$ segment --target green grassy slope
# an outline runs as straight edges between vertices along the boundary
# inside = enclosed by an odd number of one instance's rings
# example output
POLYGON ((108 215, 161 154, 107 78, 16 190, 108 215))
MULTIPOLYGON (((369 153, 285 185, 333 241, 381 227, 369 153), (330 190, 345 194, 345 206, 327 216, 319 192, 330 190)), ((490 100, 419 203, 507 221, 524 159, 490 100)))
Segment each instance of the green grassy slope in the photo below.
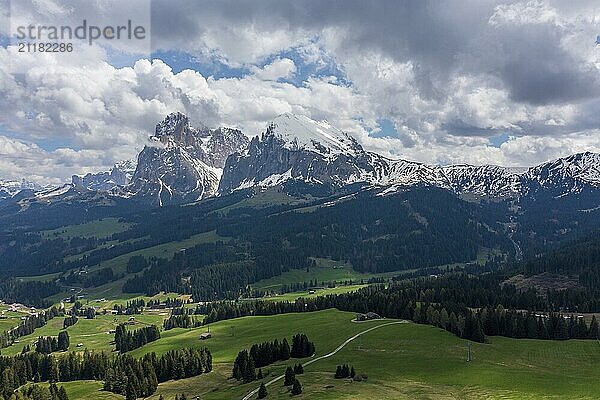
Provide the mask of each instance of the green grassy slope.
POLYGON ((117 218, 105 218, 102 219, 82 224, 65 226, 55 229, 41 232, 42 235, 47 238, 61 237, 65 238, 78 237, 76 236, 87 238, 94 237, 101 238, 105 238, 117 233, 122 232, 130 228, 133 224, 120 222, 117 218))
MULTIPOLYGON (((366 334, 350 344, 333 357, 319 361, 306 368, 306 373, 299 377, 305 390, 299 399, 533 399, 594 399, 600 389, 600 371, 596 367, 600 361, 600 345, 594 341, 555 341, 521 340, 493 337, 490 344, 473 344, 473 362, 465 362, 466 349, 464 341, 440 329, 411 323, 384 327, 366 334), (353 364, 358 372, 368 375, 367 382, 352 382, 332 378, 336 365, 343 363, 353 364)), ((215 373, 204 376, 161 384, 153 400, 163 393, 166 399, 174 398, 174 394, 185 393, 190 397, 201 395, 201 399, 226 399, 240 398, 259 384, 239 384, 229 379, 231 363, 238 351, 251 343, 274 338, 302 329, 316 342, 318 354, 324 354, 353 334, 380 322, 360 324, 350 322, 352 314, 329 310, 317 313, 247 318, 221 322, 213 325, 214 338, 204 342, 215 355, 215 373), (226 336, 235 324, 236 338, 226 336)), ((161 351, 182 342, 189 346, 197 343, 198 330, 178 333, 146 347, 161 351)), ((290 395, 280 381, 269 387, 269 399, 289 399, 290 395)), ((266 368, 275 376, 284 370, 285 365, 280 363, 266 368)))
MULTIPOLYGON (((114 334, 106 333, 114 328, 120 323, 128 321, 129 316, 123 315, 99 315, 94 319, 86 319, 81 317, 75 325, 71 326, 66 329, 70 337, 70 351, 82 351, 86 349, 97 351, 112 351, 114 348, 114 334), (79 343, 83 343, 83 347, 75 347, 79 343)), ((14 355, 20 353, 23 347, 28 344, 34 347, 33 342, 40 336, 57 336, 59 331, 62 330, 64 318, 60 317, 56 317, 50 321, 44 326, 35 330, 33 334, 25 336, 19 338, 19 343, 14 344, 8 348, 2 349, 2 355, 14 355)), ((136 326, 130 326, 130 329, 150 324, 154 324, 160 327, 162 326, 162 320, 167 317, 165 310, 164 315, 154 314, 144 314, 135 316, 136 322, 136 326)))
POLYGON ((315 258, 316 266, 307 271, 304 269, 293 269, 285 272, 281 275, 259 281, 252 285, 253 288, 261 290, 277 290, 283 285, 313 281, 316 279, 319 282, 342 281, 354 281, 367 280, 374 277, 384 277, 398 275, 403 272, 399 272, 376 274, 364 274, 353 270, 351 264, 333 260, 321 258, 315 258))
MULTIPOLYGON (((497 337, 490 338, 490 344, 472 344, 473 361, 465 362, 466 342, 445 331, 429 326, 406 323, 386 326, 364 334, 330 358, 320 360, 305 368, 306 373, 299 377, 304 389, 299 399, 563 399, 595 399, 600 389, 600 345, 595 341, 561 341, 520 340, 497 337), (335 366, 344 363, 353 365, 358 373, 368 375, 368 380, 361 382, 334 379, 335 366)), ((238 352, 254 343, 291 336, 298 332, 305 332, 315 343, 318 356, 328 353, 353 335, 389 321, 350 322, 355 314, 327 309, 321 312, 240 318, 214 323, 209 327, 213 337, 205 341, 199 341, 199 334, 208 328, 178 329, 162 332, 161 339, 132 352, 135 357, 151 351, 161 354, 171 349, 192 346, 208 346, 213 356, 214 372, 197 377, 160 384, 157 393, 149 398, 155 400, 162 394, 165 400, 170 400, 184 392, 189 399, 198 396, 204 400, 239 399, 258 386, 259 382, 242 384, 230 378, 232 363, 238 352)), ((82 341, 88 348, 110 350, 112 337, 104 332, 114 326, 113 316, 105 316, 94 320, 81 320, 69 329, 72 345, 82 341)), ((71 400, 120 398, 99 391, 101 382, 75 382, 66 384, 71 400)), ((42 334, 56 334, 63 319, 56 319, 29 337, 23 338, 20 345, 3 350, 3 354, 18 352, 24 343, 42 334)), ((263 369, 269 381, 298 360, 290 360, 286 363, 277 363, 263 369)), ((280 381, 268 387, 270 399, 287 399, 291 396, 280 381)), ((141 322, 154 323, 164 317, 159 315, 135 316, 141 322)))
POLYGON ((365 284, 361 285, 352 285, 340 286, 329 288, 315 289, 313 294, 308 291, 299 291, 287 293, 279 295, 274 295, 261 298, 261 300, 274 301, 289 301, 293 302, 299 298, 312 298, 329 295, 347 293, 356 291, 359 289, 368 285, 365 284))

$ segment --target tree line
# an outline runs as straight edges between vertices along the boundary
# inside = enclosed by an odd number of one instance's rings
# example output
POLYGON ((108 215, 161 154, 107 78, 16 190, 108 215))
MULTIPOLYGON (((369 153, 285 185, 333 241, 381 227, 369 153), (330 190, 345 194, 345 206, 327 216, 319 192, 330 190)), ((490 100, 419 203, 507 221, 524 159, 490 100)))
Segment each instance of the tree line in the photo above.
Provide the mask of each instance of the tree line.
POLYGON ((127 301, 125 305, 119 304, 114 304, 113 308, 117 313, 117 315, 127 315, 142 314, 143 310, 146 305, 145 299, 135 299, 130 301, 127 301))
POLYGON ((148 353, 140 358, 134 358, 127 354, 110 355, 104 352, 89 352, 77 353, 73 352, 57 357, 51 354, 32 352, 11 356, 0 356, 0 387, 5 399, 9 399, 14 390, 29 382, 63 382, 79 380, 95 380, 104 381, 104 389, 125 395, 128 400, 148 396, 154 392, 158 383, 173 379, 181 379, 212 371, 212 357, 208 348, 185 348, 170 351, 159 357, 154 353, 148 353))
POLYGON ((78 317, 75 315, 65 316, 63 323, 63 329, 65 329, 76 324, 78 320, 78 317))
POLYGON ((15 392, 9 396, 8 394, 4 393, 0 395, 0 399, 21 400, 69 400, 67 393, 63 386, 58 387, 55 383, 52 383, 47 386, 35 384, 28 385, 15 392))
POLYGON ((127 330, 125 324, 119 324, 115 330, 115 342, 116 350, 122 353, 124 353, 140 347, 146 344, 160 339, 160 332, 156 325, 152 325, 131 331, 127 330))
POLYGON ((12 278, 10 279, 0 280, 0 298, 7 303, 20 303, 41 308, 46 308, 51 306, 53 303, 45 298, 51 296, 60 292, 61 287, 53 281, 34 281, 22 282, 12 278))
POLYGON ((57 337, 48 336, 44 337, 41 336, 37 338, 36 344, 35 351, 39 353, 49 354, 53 352, 60 351, 67 351, 70 344, 70 340, 69 335, 67 331, 60 331, 57 337))
POLYGON ((387 285, 372 285, 350 293, 323 296, 310 299, 300 299, 295 302, 275 302, 258 300, 241 302, 216 302, 199 305, 199 311, 206 315, 205 325, 218 320, 251 315, 271 315, 285 313, 323 310, 331 308, 362 313, 371 311, 385 317, 411 320, 420 323, 434 325, 447 330, 462 338, 480 342, 485 341, 486 335, 501 335, 509 337, 533 337, 543 339, 597 337, 597 322, 593 319, 588 326, 583 319, 552 310, 543 296, 533 290, 519 291, 512 285, 500 284, 502 280, 493 276, 472 276, 461 273, 451 273, 437 277, 424 277, 392 282, 387 285), (525 312, 517 310, 534 310, 547 313, 548 317, 536 316, 533 311, 525 312), (540 326, 539 332, 533 335, 533 323, 540 326), (497 307, 506 303, 511 308, 497 307))
POLYGON ((28 335, 34 332, 34 330, 43 326, 49 321, 55 317, 63 314, 57 307, 52 307, 47 310, 40 311, 32 315, 25 316, 25 319, 21 321, 17 327, 0 333, 0 348, 4 348, 11 345, 20 337, 28 335))
MULTIPOLYGON (((303 358, 313 355, 315 351, 315 346, 304 333, 298 333, 292 337, 292 346, 290 347, 285 337, 281 342, 276 339, 271 342, 268 341, 252 345, 250 351, 245 349, 239 352, 234 362, 232 376, 239 381, 249 382, 258 379, 262 379, 262 371, 259 369, 259 376, 256 369, 266 366, 277 361, 284 361, 290 358, 303 358)), ((304 372, 301 365, 295 369, 304 372)))

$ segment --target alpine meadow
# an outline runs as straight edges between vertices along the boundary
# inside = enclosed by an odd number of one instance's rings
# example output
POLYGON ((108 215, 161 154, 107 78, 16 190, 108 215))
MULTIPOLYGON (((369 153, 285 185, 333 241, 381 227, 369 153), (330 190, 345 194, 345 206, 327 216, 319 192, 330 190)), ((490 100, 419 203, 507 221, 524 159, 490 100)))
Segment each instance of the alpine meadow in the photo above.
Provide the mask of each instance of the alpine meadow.
POLYGON ((459 399, 597 399, 600 392, 600 59, 600 20, 593 1, 383 1, 157 0, 59 1, 3 1, 0 29, 0 400, 459 399))

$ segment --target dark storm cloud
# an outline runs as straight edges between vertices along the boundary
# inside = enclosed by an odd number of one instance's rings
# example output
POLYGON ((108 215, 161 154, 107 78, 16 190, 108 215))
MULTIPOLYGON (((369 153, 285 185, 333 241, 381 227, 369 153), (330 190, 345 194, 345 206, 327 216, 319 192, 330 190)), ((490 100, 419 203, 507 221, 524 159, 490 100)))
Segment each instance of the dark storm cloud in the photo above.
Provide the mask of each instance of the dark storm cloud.
POLYGON ((190 1, 184 6, 173 7, 171 1, 160 1, 153 3, 153 36, 157 38, 156 46, 189 45, 191 38, 201 36, 215 24, 223 24, 231 27, 250 26, 268 35, 278 30, 311 32, 317 35, 327 28, 343 29, 344 34, 339 51, 363 52, 376 51, 400 62, 412 61, 418 74, 415 84, 423 97, 443 96, 445 83, 453 73, 488 74, 499 79, 509 91, 512 100, 534 104, 558 104, 597 96, 599 91, 598 81, 593 72, 585 72, 579 62, 560 47, 561 36, 565 33, 549 22, 518 26, 511 25, 491 26, 489 21, 499 3, 490 1, 347 1, 234 1, 202 2, 190 1))
POLYGON ((447 131, 451 132, 455 135, 460 136, 475 136, 488 137, 496 135, 503 132, 507 132, 507 129, 500 129, 482 128, 472 124, 466 122, 459 119, 453 119, 449 121, 442 124, 442 128, 447 131))

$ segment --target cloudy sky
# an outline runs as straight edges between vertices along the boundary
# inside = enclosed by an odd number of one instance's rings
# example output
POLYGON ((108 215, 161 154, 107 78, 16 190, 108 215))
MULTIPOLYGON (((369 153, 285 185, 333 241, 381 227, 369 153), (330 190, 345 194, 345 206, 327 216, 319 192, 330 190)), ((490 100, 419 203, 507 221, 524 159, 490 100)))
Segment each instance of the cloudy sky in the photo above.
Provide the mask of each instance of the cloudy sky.
POLYGON ((280 1, 143 1, 125 10, 109 0, 85 1, 32 0, 28 1, 0 0, 3 13, 0 46, 0 179, 26 179, 56 183, 69 179, 71 174, 104 170, 119 160, 135 157, 158 121, 171 111, 182 111, 198 124, 236 126, 252 137, 262 132, 267 122, 280 113, 293 112, 324 120, 356 136, 365 148, 395 157, 437 164, 465 163, 527 166, 576 152, 600 150, 600 45, 594 44, 600 32, 600 3, 592 0, 474 1, 280 1), (76 26, 86 17, 107 25, 128 18, 149 28, 149 40, 137 42, 113 41, 91 45, 76 42, 72 54, 19 53, 13 33, 15 24, 50 21, 76 26))

